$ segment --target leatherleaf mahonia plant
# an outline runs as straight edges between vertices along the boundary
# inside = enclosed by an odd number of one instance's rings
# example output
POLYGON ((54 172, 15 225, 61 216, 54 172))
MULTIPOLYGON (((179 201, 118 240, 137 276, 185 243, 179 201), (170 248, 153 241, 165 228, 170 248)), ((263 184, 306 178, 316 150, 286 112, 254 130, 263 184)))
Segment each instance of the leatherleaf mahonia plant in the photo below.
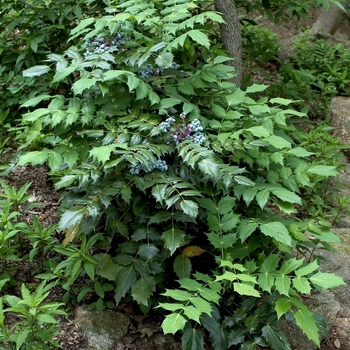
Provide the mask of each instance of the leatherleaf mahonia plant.
MULTIPOLYGON (((319 345, 318 331, 324 329, 323 322, 302 303, 302 295, 311 293, 312 288, 332 288, 344 283, 340 277, 319 271, 318 258, 309 254, 316 245, 331 250, 331 242, 340 242, 327 221, 315 218, 301 218, 297 210, 310 199, 300 196, 306 187, 309 194, 316 184, 337 173, 336 167, 322 164, 308 149, 295 143, 292 136, 295 131, 292 121, 305 115, 288 107, 293 101, 277 97, 254 99, 254 93, 262 94, 267 86, 253 85, 242 91, 230 81, 234 74, 216 34, 222 18, 217 12, 206 10, 203 1, 152 1, 135 0, 112 3, 99 18, 84 18, 71 33, 69 40, 81 40, 62 54, 48 56, 53 65, 59 60, 52 82, 54 88, 71 86, 71 93, 64 95, 39 95, 23 103, 22 128, 19 137, 24 143, 22 149, 31 148, 20 156, 18 165, 47 163, 57 189, 65 189, 62 199, 60 229, 67 232, 63 245, 55 250, 67 257, 52 267, 52 275, 68 292, 85 274, 84 283, 91 279, 91 289, 81 289, 80 301, 87 291, 96 293, 102 306, 106 295, 113 292, 115 302, 136 300, 144 313, 158 307, 167 313, 162 326, 165 333, 182 332, 183 349, 203 349, 205 333, 209 337, 215 349, 226 349, 233 345, 243 349, 256 349, 261 346, 276 349, 290 349, 287 339, 277 327, 278 320, 285 319, 298 325, 309 338, 319 345)), ((23 74, 40 75, 43 68, 33 66, 23 74)))

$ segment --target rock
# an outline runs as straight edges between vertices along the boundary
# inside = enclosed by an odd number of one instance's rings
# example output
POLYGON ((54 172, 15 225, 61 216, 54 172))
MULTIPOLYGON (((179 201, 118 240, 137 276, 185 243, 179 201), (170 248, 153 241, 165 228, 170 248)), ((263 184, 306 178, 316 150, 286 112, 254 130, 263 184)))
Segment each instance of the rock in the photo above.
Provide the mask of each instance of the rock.
POLYGON ((182 347, 180 343, 173 340, 175 339, 170 335, 168 333, 167 335, 161 334, 156 334, 153 339, 155 345, 157 350, 182 350, 182 347))
POLYGON ((122 313, 110 310, 102 311, 89 311, 84 307, 78 307, 75 312, 74 324, 83 332, 87 339, 91 350, 111 350, 123 336, 127 334, 128 328, 130 323, 130 319, 122 313))
POLYGON ((333 133, 335 137, 340 137, 343 143, 350 146, 350 116, 349 112, 350 108, 350 97, 336 96, 331 101, 331 109, 332 119, 330 125, 334 127, 334 131, 333 133))

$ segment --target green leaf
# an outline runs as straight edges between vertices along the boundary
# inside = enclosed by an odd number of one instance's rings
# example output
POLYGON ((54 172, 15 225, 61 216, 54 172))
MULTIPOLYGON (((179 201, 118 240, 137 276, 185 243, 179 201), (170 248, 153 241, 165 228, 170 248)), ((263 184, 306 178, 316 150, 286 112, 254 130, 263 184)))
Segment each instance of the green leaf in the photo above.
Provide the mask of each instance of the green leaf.
POLYGON ((186 315, 189 320, 193 320, 197 322, 198 323, 200 323, 200 317, 202 313, 201 310, 198 309, 191 305, 187 305, 183 310, 184 314, 186 315))
POLYGON ((311 286, 307 278, 305 277, 297 276, 292 279, 293 287, 300 293, 306 294, 310 295, 311 291, 311 286))
POLYGON ((198 204, 191 200, 190 200, 185 199, 180 202, 180 206, 184 213, 193 218, 197 217, 198 213, 198 204))
POLYGON ((238 238, 240 238, 242 243, 254 232, 259 225, 255 222, 251 221, 244 219, 246 220, 242 220, 240 225, 239 225, 237 230, 238 234, 238 238))
POLYGON ((294 315, 296 322, 301 329, 307 336, 310 340, 314 341, 317 346, 320 347, 320 341, 318 335, 318 330, 316 322, 313 313, 310 311, 305 307, 303 308, 298 310, 294 315))
POLYGON ((210 242, 215 248, 220 250, 223 249, 232 247, 233 245, 237 240, 237 238, 235 234, 220 234, 212 232, 206 234, 210 242))
POLYGON ((41 151, 31 151, 33 152, 29 152, 20 156, 17 165, 20 166, 29 163, 34 166, 36 165, 40 165, 44 164, 47 160, 48 156, 48 153, 41 151))
POLYGON ((284 295, 289 296, 290 286, 291 283, 290 278, 284 275, 279 275, 275 277, 275 286, 277 291, 282 295, 284 295))
POLYGON ((153 187, 152 188, 152 194, 153 196, 157 201, 158 202, 162 203, 165 198, 166 190, 168 186, 167 184, 157 184, 153 187))
POLYGON ((210 159, 202 159, 198 164, 199 169, 201 170, 204 175, 208 175, 213 178, 215 179, 218 177, 219 171, 219 167, 217 163, 214 160, 210 159))
POLYGON ((42 75, 48 73, 50 70, 50 66, 44 65, 39 65, 32 67, 23 71, 23 73, 22 73, 24 77, 33 77, 42 75))
POLYGON ((66 68, 58 71, 57 71, 53 78, 53 83, 61 81, 64 79, 76 70, 78 66, 76 65, 71 65, 66 68))
POLYGON ((268 87, 268 85, 260 84, 255 84, 254 82, 254 84, 248 87, 247 86, 246 93, 252 93, 265 91, 268 87))
POLYGON ((185 350, 200 350, 204 349, 204 340, 203 333, 200 331, 191 327, 186 327, 185 331, 183 332, 182 339, 182 349, 185 350))
POLYGON ((117 305, 125 295, 130 289, 132 285, 135 281, 137 278, 137 274, 132 264, 128 266, 122 267, 116 279, 115 298, 117 305))
POLYGON ((292 101, 294 100, 292 100, 281 98, 277 97, 279 98, 274 98, 270 99, 270 103, 284 105, 288 105, 294 102, 292 101))
POLYGON ((84 263, 84 269, 85 271, 93 282, 95 279, 95 264, 87 260, 85 260, 84 263))
POLYGON ((191 301, 193 305, 199 309, 204 313, 211 315, 212 311, 212 307, 210 303, 199 296, 195 297, 192 296, 191 301))
POLYGON ((256 297, 260 297, 260 293, 251 286, 243 283, 239 283, 235 282, 234 284, 233 282, 234 288, 234 290, 241 295, 251 296, 256 297))
POLYGON ((191 259, 183 254, 179 254, 174 260, 173 267, 175 272, 179 279, 188 278, 189 279, 192 267, 191 259))
POLYGON ((303 264, 304 259, 299 259, 299 260, 295 258, 291 258, 289 259, 284 261, 280 269, 280 273, 284 274, 288 274, 294 271, 298 268, 303 264))
POLYGON ((166 310, 173 311, 174 311, 185 308, 184 307, 184 305, 179 303, 160 303, 154 308, 162 308, 166 310))
POLYGON ((337 167, 335 166, 317 165, 308 169, 307 172, 313 174, 327 177, 330 176, 335 176, 338 174, 337 167))
POLYGON ((96 273, 98 275, 109 280, 114 281, 115 281, 118 274, 122 268, 123 267, 119 266, 112 261, 110 255, 102 254, 102 258, 100 259, 99 260, 100 256, 98 256, 94 255, 94 259, 95 257, 99 262, 97 266, 96 273))
POLYGON ((310 263, 309 262, 306 266, 302 267, 295 271, 296 276, 304 276, 309 274, 318 269, 319 265, 316 259, 310 263))
POLYGON ((165 317, 164 321, 162 322, 162 326, 164 334, 165 334, 169 333, 174 334, 178 331, 182 331, 185 327, 187 321, 181 314, 177 313, 173 313, 165 317))
POLYGON ((286 336, 281 330, 276 327, 273 327, 269 325, 267 325, 262 328, 262 335, 266 340, 270 347, 275 350, 291 350, 291 348, 288 340, 286 336))
POLYGON ((31 330, 23 328, 25 329, 21 329, 21 330, 17 336, 16 343, 16 350, 18 350, 22 348, 22 346, 26 340, 29 334, 30 331, 31 330))
POLYGON ((99 79, 94 78, 88 79, 90 78, 84 78, 77 80, 74 84, 73 82, 72 88, 75 95, 80 94, 85 90, 86 90, 95 85, 98 80, 99 79))
POLYGON ((215 350, 224 350, 228 349, 228 343, 226 335, 223 331, 222 328, 221 324, 212 316, 206 315, 208 314, 203 314, 201 318, 201 322, 204 327, 209 331, 210 341, 211 339, 211 344, 215 350))
POLYGON ((131 295, 133 296, 134 300, 143 305, 148 306, 148 300, 155 290, 156 283, 153 277, 149 276, 145 276, 134 282, 131 287, 131 295))
POLYGON ((110 155, 114 150, 115 152, 116 146, 113 144, 110 145, 102 146, 92 148, 89 153, 89 154, 93 159, 102 163, 103 164, 110 159, 110 155))
POLYGON ((268 137, 270 134, 270 132, 262 126, 254 126, 244 130, 251 132, 254 136, 261 138, 264 137, 268 137))
POLYGON ((255 186, 255 183, 251 180, 248 178, 244 176, 238 175, 237 175, 233 177, 236 182, 241 185, 250 186, 255 186))
POLYGON ((326 273, 318 272, 310 278, 311 283, 324 289, 328 289, 337 287, 341 285, 346 285, 342 278, 332 273, 326 273))
POLYGON ((162 295, 170 297, 178 301, 187 301, 191 299, 192 299, 192 294, 188 293, 187 291, 179 290, 168 290, 167 288, 166 292, 162 293, 162 295))
POLYGON ((173 62, 173 58, 174 58, 173 54, 169 52, 165 52, 157 56, 157 57, 155 60, 156 65, 159 67, 165 67, 169 66, 173 62))
POLYGON ((278 319, 288 311, 291 307, 291 303, 289 299, 284 298, 280 298, 276 301, 275 306, 275 311, 276 309, 278 319))
POLYGON ((36 320, 45 324, 46 323, 52 324, 56 324, 57 322, 54 317, 48 314, 37 314, 35 318, 36 318, 36 320))
POLYGON ((139 246, 138 253, 139 255, 146 260, 150 260, 154 258, 158 254, 159 250, 154 244, 148 244, 146 243, 139 246))
POLYGON ((61 217, 61 219, 59 225, 59 229, 61 230, 65 230, 70 227, 74 225, 80 221, 85 217, 86 213, 86 208, 83 206, 78 206, 70 209, 64 213, 61 217))
POLYGON ((28 100, 20 106, 20 108, 25 107, 33 107, 37 105, 39 103, 45 100, 48 100, 54 97, 49 95, 43 94, 45 95, 40 95, 35 97, 28 100))
POLYGON ((267 190, 262 190, 258 192, 255 197, 257 202, 259 206, 262 210, 265 208, 267 201, 268 203, 270 192, 267 190))
POLYGON ((71 31, 70 35, 74 35, 74 34, 78 33, 85 28, 96 21, 95 18, 88 18, 81 20, 77 26, 72 30, 71 31))
POLYGON ((270 223, 262 224, 260 225, 260 229, 263 234, 267 236, 269 236, 275 239, 279 242, 288 246, 292 245, 291 244, 291 238, 287 229, 282 223, 278 222, 268 222, 270 223))
POLYGON ((313 152, 310 152, 303 148, 299 147, 295 148, 293 148, 286 153, 294 155, 298 157, 306 157, 310 156, 314 154, 313 152))
POLYGON ((161 238, 164 242, 166 249, 167 247, 170 251, 171 256, 179 246, 183 243, 184 239, 184 231, 181 230, 177 228, 173 227, 173 228, 167 230, 162 234, 161 238))
POLYGON ((280 136, 272 135, 271 136, 261 139, 267 142, 271 145, 278 149, 287 148, 291 148, 291 143, 280 136))
POLYGON ((302 204, 301 199, 300 197, 291 191, 282 187, 280 188, 271 190, 272 193, 283 201, 290 203, 293 203, 302 204))
POLYGON ((189 36, 196 42, 201 45, 202 45, 208 49, 210 48, 210 42, 208 38, 204 33, 199 30, 195 29, 188 31, 187 34, 189 36))

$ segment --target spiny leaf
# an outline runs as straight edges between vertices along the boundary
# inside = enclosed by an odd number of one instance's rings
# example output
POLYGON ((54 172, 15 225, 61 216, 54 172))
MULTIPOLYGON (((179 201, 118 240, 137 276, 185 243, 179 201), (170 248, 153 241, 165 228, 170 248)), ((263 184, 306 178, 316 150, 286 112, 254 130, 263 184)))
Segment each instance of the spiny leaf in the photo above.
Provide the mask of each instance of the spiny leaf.
POLYGON ((183 243, 184 237, 184 231, 181 230, 177 228, 173 227, 173 228, 167 230, 162 234, 161 239, 164 241, 165 247, 169 249, 171 254, 172 255, 179 246, 183 243))
POLYGON ((341 285, 346 285, 342 278, 332 273, 325 273, 319 272, 311 277, 310 276, 310 281, 315 285, 325 289, 328 289, 337 287, 341 285))
POLYGON ((174 313, 165 317, 164 321, 162 322, 162 326, 164 334, 165 334, 169 333, 174 334, 178 331, 182 331, 184 329, 187 322, 185 318, 180 314, 178 313, 174 313))
POLYGON ((262 328, 262 334, 263 336, 271 347, 272 349, 277 350, 291 350, 291 348, 288 340, 284 333, 279 329, 277 327, 273 327, 269 325, 267 325, 262 328))
POLYGON ((203 333, 200 331, 191 327, 187 327, 184 332, 182 336, 182 349, 185 350, 200 350, 204 349, 204 340, 203 333))
POLYGON ((314 341, 317 346, 319 347, 320 345, 320 341, 318 335, 318 330, 316 322, 313 313, 310 311, 305 307, 305 308, 300 309, 295 313, 294 314, 295 319, 298 325, 301 329, 307 336, 310 340, 314 341))
POLYGON ((201 45, 205 46, 208 50, 210 46, 210 42, 207 36, 202 32, 199 30, 195 29, 187 32, 187 35, 191 37, 194 41, 201 45))
POLYGON ((174 260, 173 267, 175 272, 179 279, 188 278, 190 277, 191 269, 192 269, 192 265, 191 261, 189 257, 183 254, 179 254, 174 260))
POLYGON ((86 207, 82 206, 76 206, 67 211, 62 215, 59 226, 60 230, 64 230, 74 225, 84 218, 86 214, 86 207))
POLYGON ((286 245, 291 245, 291 238, 287 229, 282 223, 278 222, 268 222, 270 223, 262 224, 260 225, 260 229, 262 233, 275 239, 279 242, 286 245))
POLYGON ((32 67, 23 71, 23 76, 26 77, 33 77, 42 75, 48 73, 50 70, 50 66, 44 65, 38 65, 33 67, 32 67))
POLYGON ((153 277, 151 276, 146 276, 142 277, 133 283, 131 287, 131 295, 133 296, 134 300, 141 304, 148 306, 148 300, 155 290, 156 283, 153 277))

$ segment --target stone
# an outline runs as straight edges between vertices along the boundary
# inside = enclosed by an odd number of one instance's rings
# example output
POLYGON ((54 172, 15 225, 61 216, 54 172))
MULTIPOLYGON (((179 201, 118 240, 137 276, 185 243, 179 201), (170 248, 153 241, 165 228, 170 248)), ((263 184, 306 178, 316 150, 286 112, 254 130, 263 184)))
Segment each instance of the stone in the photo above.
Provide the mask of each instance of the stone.
POLYGON ((340 137, 343 143, 350 146, 350 116, 349 112, 350 108, 350 97, 336 96, 331 101, 331 111, 332 119, 330 125, 334 127, 333 135, 336 137, 340 137))
POLYGON ((109 350, 113 349, 121 338, 127 334, 130 322, 130 319, 125 315, 119 312, 110 310, 101 311, 90 311, 85 307, 78 307, 75 311, 75 317, 74 322, 77 327, 83 332, 87 339, 89 344, 90 350, 109 350))

